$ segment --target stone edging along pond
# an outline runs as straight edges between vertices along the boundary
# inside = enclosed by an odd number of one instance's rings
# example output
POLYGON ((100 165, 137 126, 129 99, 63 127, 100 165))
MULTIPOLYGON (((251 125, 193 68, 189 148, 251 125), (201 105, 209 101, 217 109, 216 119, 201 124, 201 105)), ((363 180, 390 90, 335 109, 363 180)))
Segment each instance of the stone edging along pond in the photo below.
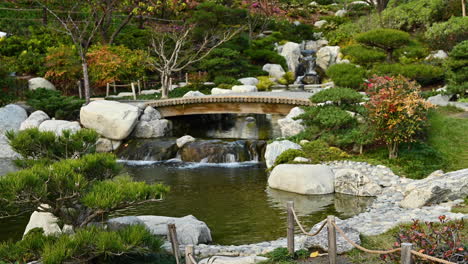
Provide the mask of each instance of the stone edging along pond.
MULTIPOLYGON (((466 219, 468 215, 450 212, 452 207, 464 201, 460 199, 449 201, 437 204, 412 208, 405 208, 400 205, 407 197, 411 198, 414 193, 424 198, 433 190, 445 190, 449 192, 468 192, 468 169, 447 173, 439 171, 435 172, 425 179, 421 180, 414 180, 400 177, 396 175, 387 167, 380 165, 375 166, 363 162, 341 161, 327 163, 333 170, 342 169, 351 169, 356 170, 370 178, 382 187, 381 194, 376 197, 372 204, 365 212, 345 220, 339 221, 338 225, 352 229, 364 235, 379 235, 400 224, 410 222, 416 219, 423 221, 437 222, 440 215, 444 215, 449 219, 466 219)), ((281 238, 277 240, 245 245, 229 246, 199 244, 195 246, 195 254, 200 258, 211 256, 247 256, 264 254, 272 251, 276 248, 287 246, 286 238, 281 238)), ((304 235, 295 235, 295 249, 301 249, 312 246, 321 247, 326 251, 326 243, 312 241, 304 235)), ((347 244, 338 234, 337 239, 338 246, 347 244)), ((163 248, 170 250, 170 244, 166 243, 163 248)), ((405 204, 405 207, 415 207, 411 204, 405 204)), ((443 195, 439 195, 440 199, 444 199, 443 195)), ((184 251, 184 245, 180 249, 184 251)))

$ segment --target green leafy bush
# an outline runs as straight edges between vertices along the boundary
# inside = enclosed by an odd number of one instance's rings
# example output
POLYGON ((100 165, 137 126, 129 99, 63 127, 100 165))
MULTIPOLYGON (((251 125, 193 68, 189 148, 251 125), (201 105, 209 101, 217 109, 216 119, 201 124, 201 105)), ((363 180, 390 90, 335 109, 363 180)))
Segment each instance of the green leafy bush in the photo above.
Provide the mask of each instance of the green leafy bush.
POLYGON ((295 81, 295 74, 292 72, 286 72, 278 81, 280 84, 285 85, 289 85, 294 83, 295 81))
POLYGON ((335 64, 329 67, 326 73, 332 80, 337 86, 353 88, 354 89, 359 89, 364 81, 365 75, 366 74, 365 70, 353 64, 342 63, 344 64, 335 64))
POLYGON ((447 21, 433 24, 425 33, 424 36, 431 47, 438 49, 450 50, 458 43, 464 40, 468 39, 468 17, 457 17, 453 16, 447 21))
POLYGON ((10 146, 25 159, 35 161, 41 160, 47 162, 56 161, 69 158, 77 158, 87 154, 94 153, 97 140, 98 140, 99 136, 94 130, 82 129, 74 133, 70 133, 70 131, 64 131, 62 135, 58 136, 53 132, 48 131, 42 132, 36 128, 32 128, 16 132, 10 131, 6 133, 10 146))
POLYGON ((429 49, 420 42, 413 39, 412 38, 408 44, 408 45, 402 47, 395 50, 394 53, 394 57, 399 59, 398 60, 402 63, 411 63, 416 62, 422 59, 423 59, 429 55, 429 49))
POLYGON ((218 76, 227 76, 236 78, 241 77, 244 73, 245 68, 250 64, 244 55, 243 57, 240 52, 236 50, 225 48, 217 48, 211 52, 209 56, 204 59, 197 65, 197 69, 208 72, 211 78, 214 78, 218 76))
POLYGON ((429 85, 439 83, 443 81, 444 75, 444 69, 441 67, 428 64, 379 64, 374 66, 374 70, 377 74, 382 75, 387 75, 394 76, 401 75, 411 79, 415 80, 422 85, 429 85))
POLYGON ((361 28, 355 23, 351 23, 346 23, 339 25, 336 29, 331 31, 325 32, 326 39, 330 40, 329 41, 329 45, 337 45, 345 43, 351 40, 354 36, 355 35, 362 32, 361 28))
POLYGON ((270 89, 274 84, 274 82, 270 80, 270 77, 268 76, 260 76, 256 78, 260 81, 259 82, 257 85, 257 89, 260 91, 266 91, 270 89))
POLYGON ((357 104, 363 101, 363 95, 356 91, 350 88, 335 87, 323 90, 315 94, 310 98, 311 102, 316 103, 323 103, 329 101, 331 101, 340 106, 345 107, 349 107, 350 105, 357 104))
POLYGON ((329 161, 339 160, 350 157, 347 153, 335 147, 330 147, 325 141, 321 140, 316 140, 307 143, 303 145, 303 150, 306 154, 306 158, 310 159, 312 163, 320 163, 329 161))
POLYGON ((274 166, 276 166, 280 164, 289 163, 290 163, 297 157, 304 157, 307 155, 302 150, 294 149, 288 149, 282 153, 276 158, 274 166))
POLYGON ((466 40, 455 46, 453 50, 449 53, 449 58, 446 63, 446 67, 448 70, 446 75, 449 82, 448 92, 455 94, 465 97, 466 91, 468 88, 468 40, 466 40))
POLYGON ((342 49, 342 51, 344 55, 349 57, 351 62, 361 65, 367 65, 371 64, 385 60, 386 56, 386 54, 382 51, 378 49, 374 48, 368 48, 361 45, 351 45, 342 49))
POLYGON ((109 261, 115 256, 138 255, 159 252, 163 243, 161 239, 153 235, 143 225, 132 225, 116 231, 111 231, 96 227, 87 227, 82 229, 78 229, 74 235, 63 234, 59 236, 45 236, 40 228, 31 230, 23 239, 15 243, 11 242, 4 242, 0 244, 0 259, 11 263, 20 262, 28 262, 41 259, 42 263, 52 264, 67 263, 65 262, 74 261, 105 260, 109 261))
POLYGON ((379 28, 381 29, 376 29, 366 32, 358 34, 355 38, 358 42, 366 46, 379 48, 383 50, 387 53, 387 58, 390 62, 394 60, 393 53, 394 50, 406 45, 410 43, 410 35, 407 33, 399 30, 391 29, 387 29, 379 28))
POLYGON ((276 64, 280 64, 283 68, 287 68, 287 66, 285 58, 276 52, 272 50, 260 49, 249 49, 244 52, 244 53, 254 64, 259 65, 263 65, 269 63, 276 64))
POLYGON ((48 114, 50 117, 54 117, 57 119, 74 120, 78 119, 80 109, 83 105, 85 101, 75 97, 67 96, 62 96, 59 91, 49 90, 42 88, 40 88, 33 91, 26 93, 27 103, 32 107, 37 110, 41 110, 48 114))
POLYGON ((218 86, 222 84, 239 85, 243 84, 241 83, 235 78, 228 76, 216 76, 213 82, 218 86))

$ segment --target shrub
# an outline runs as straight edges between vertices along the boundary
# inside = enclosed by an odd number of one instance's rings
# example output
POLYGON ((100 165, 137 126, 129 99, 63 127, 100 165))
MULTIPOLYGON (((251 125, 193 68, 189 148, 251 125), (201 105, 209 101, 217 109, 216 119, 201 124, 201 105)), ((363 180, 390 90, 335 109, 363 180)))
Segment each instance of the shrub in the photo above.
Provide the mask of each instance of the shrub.
POLYGON ((454 49, 450 53, 449 58, 446 63, 447 73, 447 77, 449 84, 448 88, 448 92, 459 95, 463 97, 465 96, 466 91, 468 88, 468 40, 462 42, 454 47, 454 49))
POLYGON ((216 76, 220 76, 241 77, 244 73, 244 71, 248 64, 249 64, 245 56, 242 56, 240 52, 236 50, 225 48, 217 48, 211 52, 209 56, 202 60, 197 66, 198 69, 209 72, 211 78, 216 76))
POLYGON ((415 141, 415 135, 423 128, 429 106, 424 99, 420 96, 419 85, 401 76, 392 78, 388 77, 376 77, 372 78, 368 85, 369 89, 370 99, 366 104, 371 122, 377 131, 377 137, 386 143, 389 151, 389 158, 392 159, 398 157, 398 145, 404 142, 411 142, 415 141))
POLYGON ((257 85, 257 89, 261 91, 266 91, 270 89, 274 84, 274 82, 270 80, 270 77, 268 76, 260 76, 256 78, 260 81, 259 82, 257 85))
POLYGON ((368 48, 361 45, 352 45, 346 47, 342 49, 343 54, 349 57, 351 62, 361 65, 367 65, 371 64, 385 60, 386 56, 386 54, 382 51, 378 49, 374 48, 368 48))
POLYGON ((413 39, 412 38, 408 44, 408 45, 402 47, 395 50, 394 53, 395 58, 396 58, 402 63, 412 63, 420 60, 423 59, 429 55, 429 49, 421 43, 420 42, 413 39))
POLYGON ((358 34, 355 38, 358 42, 367 46, 379 48, 383 50, 387 53, 387 58, 390 62, 394 60, 393 55, 393 51, 398 48, 405 45, 409 44, 410 40, 410 35, 407 33, 399 30, 391 29, 375 29, 370 31, 358 34))
POLYGON ((345 107, 355 104, 357 104, 363 101, 363 95, 350 88, 335 87, 323 90, 315 94, 310 98, 311 102, 316 103, 323 103, 329 101, 331 101, 340 106, 345 107))
POLYGON ((81 63, 76 50, 75 46, 61 46, 59 47, 52 47, 47 50, 47 54, 45 59, 45 63, 47 70, 45 77, 51 81, 66 95, 73 94, 76 89, 76 84, 77 80, 81 77, 82 71, 81 63))
POLYGON ((47 113, 51 117, 55 117, 56 119, 75 120, 79 117, 79 113, 80 109, 85 101, 74 97, 66 96, 62 96, 59 91, 49 90, 42 88, 40 88, 33 91, 26 93, 27 103, 32 107, 37 110, 41 110, 47 113))
POLYGON ((377 74, 382 75, 387 75, 394 76, 401 75, 413 80, 415 80, 422 85, 427 85, 439 83, 443 81, 444 75, 444 69, 441 67, 428 64, 410 64, 406 65, 402 64, 378 64, 380 65, 375 65, 374 70, 377 74))
POLYGON ((365 75, 365 70, 353 64, 341 63, 343 64, 335 64, 329 67, 326 73, 332 80, 337 86, 353 88, 354 89, 359 89, 364 81, 365 75))
POLYGON ((168 96, 170 97, 168 98, 178 98, 183 96, 190 91, 199 91, 205 94, 210 94, 211 90, 214 87, 210 86, 206 86, 202 85, 203 86, 193 85, 187 85, 187 86, 176 88, 170 91, 168 96))
POLYGON ((302 150, 294 149, 289 149, 285 151, 278 156, 275 161, 275 166, 280 165, 278 164, 290 163, 297 157, 304 157, 307 155, 302 150))
POLYGON ((213 82, 218 86, 222 84, 239 85, 243 84, 241 83, 235 78, 227 76, 216 76, 213 82))
POLYGON ((279 64, 284 68, 286 69, 287 67, 286 61, 284 57, 280 55, 276 52, 272 50, 260 49, 250 49, 245 51, 245 54, 254 64, 259 65, 263 65, 268 63, 275 64, 279 64))
POLYGON ((331 31, 325 32, 326 39, 330 40, 329 41, 329 45, 337 45, 342 44, 347 42, 353 38, 355 34, 362 32, 358 25, 357 24, 353 22, 354 23, 345 23, 338 26, 335 30, 331 31))
POLYGON ((321 140, 316 140, 307 143, 303 145, 303 150, 306 154, 306 157, 310 159, 314 163, 320 163, 328 161, 339 160, 349 157, 347 153, 335 147, 330 147, 325 141, 321 140))
MULTIPOLYGON (((428 222, 422 223, 418 220, 414 220, 411 225, 401 227, 399 232, 396 238, 395 247, 400 247, 402 243, 412 243, 416 251, 455 263, 462 263, 466 258, 467 250, 463 243, 464 235, 463 237, 464 222, 463 220, 457 221, 449 221, 445 215, 439 216, 440 223, 434 223, 428 222)), ((413 263, 434 263, 431 261, 422 259, 412 255, 413 263)), ((400 254, 394 254, 386 257, 389 257, 395 261, 400 259, 400 254)))
POLYGON ((424 36, 429 44, 434 48, 439 49, 450 50, 458 43, 464 40, 468 39, 468 17, 452 17, 447 21, 433 24, 425 33, 424 36))
POLYGON ((11 263, 20 262, 30 262, 41 259, 43 263, 64 263, 74 261, 85 262, 90 260, 103 259, 110 260, 114 256, 138 255, 159 252, 162 245, 162 240, 152 234, 143 225, 128 226, 116 231, 111 231, 92 226, 77 230, 75 235, 63 234, 59 236, 45 236, 40 228, 31 230, 23 239, 15 243, 11 242, 4 242, 0 244, 0 259, 11 263))
POLYGON ((78 158, 84 155, 96 152, 95 151, 95 146, 99 136, 94 130, 82 129, 74 133, 70 133, 70 131, 64 131, 62 135, 58 136, 53 132, 48 131, 44 132, 39 131, 37 128, 32 128, 16 132, 10 131, 6 133, 9 143, 13 150, 21 155, 23 159, 26 159, 35 161, 39 160, 48 161, 57 161, 61 159, 74 158, 78 158))

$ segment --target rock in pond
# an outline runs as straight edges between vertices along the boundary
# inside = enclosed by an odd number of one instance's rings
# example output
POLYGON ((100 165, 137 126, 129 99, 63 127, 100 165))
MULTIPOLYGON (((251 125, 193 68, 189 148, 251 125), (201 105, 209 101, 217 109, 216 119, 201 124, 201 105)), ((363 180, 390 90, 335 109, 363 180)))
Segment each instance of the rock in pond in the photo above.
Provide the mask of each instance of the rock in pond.
MULTIPOLYGON (((304 244, 305 248, 320 248, 328 252, 328 228, 326 225, 317 236, 307 238, 304 244)), ((335 221, 338 227, 342 229, 346 235, 350 239, 357 244, 361 244, 360 237, 360 232, 350 226, 344 221, 336 217, 335 216, 335 221)), ((349 251, 355 248, 349 243, 336 231, 337 249, 337 254, 341 254, 349 251)), ((311 229, 310 233, 315 233, 322 225, 326 220, 324 220, 317 224, 311 229)))
POLYGON ((20 130, 23 130, 31 128, 38 128, 42 122, 47 121, 45 120, 50 120, 50 117, 44 112, 39 110, 32 113, 26 120, 21 123, 20 130))
POLYGON ((121 141, 109 140, 111 139, 103 138, 99 138, 97 142, 96 143, 96 152, 102 153, 105 152, 112 152, 118 149, 118 148, 121 144, 121 141))
POLYGON ((61 136, 63 133, 63 131, 67 130, 71 132, 71 133, 75 133, 81 129, 81 127, 79 123, 75 121, 57 120, 46 120, 40 124, 39 129, 41 131, 49 131, 54 132, 57 136, 61 136))
POLYGON ((430 177, 410 183, 406 186, 404 199, 401 201, 400 206, 406 208, 419 208, 425 206, 459 199, 463 199, 468 196, 468 169, 464 169, 458 171, 450 172, 438 177, 430 177))
POLYGON ((312 194, 328 194, 334 192, 334 175, 332 171, 327 165, 292 164, 280 164, 274 168, 269 177, 268 182, 269 187, 285 191, 307 195, 312 194))
POLYGON ((259 256, 243 256, 237 257, 217 256, 211 256, 213 257, 203 259, 197 263, 202 264, 256 264, 268 260, 268 258, 259 256))
POLYGON ((147 106, 144 110, 144 111, 140 118, 140 121, 149 121, 158 120, 162 118, 162 117, 159 111, 154 108, 150 106, 147 106))
POLYGON ((171 130, 171 123, 169 120, 165 119, 159 119, 161 120, 143 121, 138 122, 134 130, 133 136, 136 138, 155 138, 165 136, 169 134, 171 130))
POLYGON ((80 113, 80 120, 84 127, 92 129, 104 137, 115 140, 122 140, 128 137, 135 127, 138 120, 140 109, 135 106, 114 101, 101 100, 92 102, 86 106, 82 107, 80 113))
POLYGON ((267 145, 265 153, 265 159, 267 167, 267 168, 271 168, 274 164, 276 160, 276 159, 280 154, 289 149, 301 149, 301 146, 295 143, 288 140, 284 140, 282 141, 275 141, 267 145))
POLYGON ((153 216, 150 215, 146 216, 127 216, 110 219, 108 223, 111 228, 116 229, 122 226, 130 225, 143 224, 153 235, 165 236, 168 234, 167 225, 172 224, 176 225, 178 240, 180 245, 195 245, 203 243, 208 243, 212 241, 211 232, 207 225, 203 222, 190 215, 181 218, 160 216, 153 216))
POLYGON ((44 88, 48 90, 56 90, 55 86, 50 82, 44 78, 38 77, 37 78, 33 78, 28 81, 29 90, 35 90, 39 88, 44 88))
POLYGON ((176 140, 176 143, 179 148, 182 148, 185 144, 190 143, 195 141, 195 138, 189 135, 186 135, 181 137, 176 140))
POLYGON ((358 196, 376 196, 381 193, 382 187, 373 181, 368 177, 360 172, 356 170, 350 169, 339 169, 335 171, 335 192, 340 193, 358 196))

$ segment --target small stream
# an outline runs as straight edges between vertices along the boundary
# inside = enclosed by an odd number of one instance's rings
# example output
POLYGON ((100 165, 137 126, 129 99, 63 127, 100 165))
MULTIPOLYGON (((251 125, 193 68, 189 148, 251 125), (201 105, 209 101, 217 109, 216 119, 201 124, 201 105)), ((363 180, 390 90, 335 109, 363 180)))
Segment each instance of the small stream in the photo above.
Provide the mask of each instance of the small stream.
MULTIPOLYGON (((172 119, 174 127, 172 137, 153 139, 133 139, 122 145, 117 154, 126 171, 136 179, 150 183, 161 182, 171 187, 170 192, 164 201, 117 212, 114 216, 133 215, 157 215, 177 217, 192 215, 205 222, 211 230, 215 244, 228 245, 247 244, 276 239, 286 236, 286 201, 294 201, 296 210, 301 220, 306 226, 310 227, 332 214, 344 219, 363 212, 373 199, 336 194, 324 195, 301 195, 271 189, 267 187, 267 173, 263 160, 264 152, 268 139, 278 137, 280 131, 275 122, 282 116, 260 115, 208 115, 180 117, 172 119), (188 134, 198 139, 179 149, 175 143, 176 138, 188 134)), ((0 241, 9 239, 20 240, 29 216, 0 221, 0 241)), ((11 162, 0 161, 0 176, 15 169, 11 162)))

